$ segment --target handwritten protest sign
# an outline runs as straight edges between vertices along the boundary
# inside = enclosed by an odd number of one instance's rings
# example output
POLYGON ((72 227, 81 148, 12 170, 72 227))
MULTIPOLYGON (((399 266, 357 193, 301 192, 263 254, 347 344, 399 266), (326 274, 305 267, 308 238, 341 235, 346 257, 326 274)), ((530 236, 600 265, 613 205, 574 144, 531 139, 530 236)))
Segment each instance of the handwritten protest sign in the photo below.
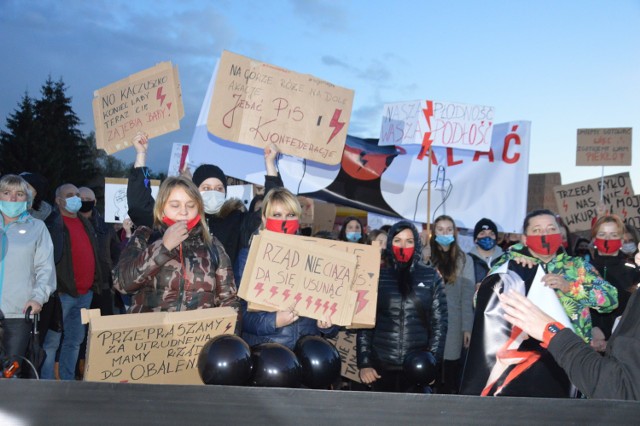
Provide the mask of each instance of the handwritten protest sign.
POLYGON ((357 260, 356 255, 324 247, 314 243, 305 242, 303 237, 264 231, 253 238, 238 295, 249 302, 249 308, 254 309, 274 311, 295 308, 299 315, 321 320, 328 316, 333 324, 346 326, 351 324, 357 296, 351 289, 355 274, 357 260))
POLYGON ((184 115, 184 111, 177 69, 169 62, 163 62, 153 67, 137 73, 94 92, 93 108, 97 147, 104 150, 109 154, 119 151, 131 146, 131 141, 138 131, 146 132, 151 138, 176 130, 180 128, 179 121, 184 115))
POLYGON ((275 143, 283 153, 313 160, 321 163, 334 165, 340 163, 350 120, 354 92, 308 75, 304 75, 225 51, 220 60, 206 127, 210 133, 223 139, 262 148, 271 143, 275 143))
MULTIPOLYGON (((128 216, 128 212, 127 189, 128 179, 122 178, 105 178, 105 189, 104 193, 105 205, 105 211, 104 220, 108 223, 122 223, 128 216)), ((159 189, 160 181, 155 179, 150 180, 151 192, 153 198, 156 199, 159 189)))
POLYGON ((602 201, 607 206, 619 205, 617 201, 634 195, 628 172, 604 177, 602 181, 598 179, 587 180, 566 185, 555 186, 554 190, 558 212, 571 231, 574 232, 590 230, 592 219, 597 216, 597 207, 600 201, 600 194, 602 188, 602 201))
POLYGON ((185 384, 202 384, 197 369, 197 358, 203 346, 214 337, 223 334, 233 334, 237 316, 236 310, 227 307, 178 312, 159 312, 109 316, 101 317, 99 310, 82 310, 83 323, 89 323, 89 331, 87 339, 87 352, 84 379, 88 381, 144 383, 185 384))
POLYGON ((356 262, 355 278, 351 285, 351 290, 357 293, 357 298, 355 311, 349 328, 371 328, 375 325, 375 321, 377 304, 377 292, 380 270, 380 243, 376 241, 371 245, 361 244, 317 238, 302 237, 305 242, 322 245, 338 252, 344 252, 356 255, 356 262))
POLYGON ((189 144, 173 143, 169 163, 167 176, 180 176, 182 171, 184 170, 187 165, 187 161, 189 149, 189 144))
POLYGON ((419 100, 407 102, 384 104, 383 117, 379 145, 391 145, 422 144, 421 157, 425 154, 430 146, 438 146, 486 152, 490 150, 495 111, 494 107, 428 100, 419 100))
POLYGON ((616 214, 626 223, 631 225, 637 229, 640 229, 640 195, 624 195, 621 197, 617 198, 611 202, 610 211, 611 213, 616 214))
POLYGON ((577 143, 576 166, 630 166, 632 163, 632 128, 605 128, 601 129, 577 129, 577 143))
POLYGON ((361 383, 359 375, 359 370, 357 366, 356 332, 352 331, 340 331, 336 337, 326 339, 334 344, 340 355, 341 359, 341 375, 356 382, 361 383))

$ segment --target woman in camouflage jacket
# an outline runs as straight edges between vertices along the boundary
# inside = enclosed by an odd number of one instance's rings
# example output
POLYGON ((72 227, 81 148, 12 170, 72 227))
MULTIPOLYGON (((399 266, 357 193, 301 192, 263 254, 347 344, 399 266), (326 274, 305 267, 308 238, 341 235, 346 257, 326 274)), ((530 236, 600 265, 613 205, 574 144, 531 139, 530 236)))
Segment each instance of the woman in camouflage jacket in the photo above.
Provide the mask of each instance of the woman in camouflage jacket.
POLYGON ((124 251, 114 272, 115 286, 121 291, 134 294, 133 304, 128 312, 176 311, 223 306, 230 306, 238 310, 239 303, 230 260, 220 242, 209 234, 204 217, 203 201, 198 190, 192 182, 182 177, 169 177, 161 186, 154 208, 154 230, 144 226, 138 228, 124 251))

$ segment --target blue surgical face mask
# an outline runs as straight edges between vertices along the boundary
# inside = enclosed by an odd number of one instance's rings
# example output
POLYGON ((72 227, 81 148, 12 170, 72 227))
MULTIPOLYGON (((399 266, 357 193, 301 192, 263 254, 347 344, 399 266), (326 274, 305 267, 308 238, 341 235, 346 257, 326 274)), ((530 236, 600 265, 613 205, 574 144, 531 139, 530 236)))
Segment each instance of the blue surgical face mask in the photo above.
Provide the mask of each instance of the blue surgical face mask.
POLYGON ((0 211, 6 216, 11 218, 15 218, 19 216, 26 211, 27 207, 27 201, 19 201, 15 202, 11 201, 0 201, 0 211))
POLYGON ((73 196, 65 199, 65 209, 69 212, 74 214, 78 212, 82 206, 82 201, 80 197, 76 196, 73 196))
POLYGON ((346 232, 346 237, 348 241, 355 242, 359 241, 362 238, 362 234, 359 232, 346 232))
POLYGON ((438 235, 435 237, 435 241, 439 244, 444 247, 447 247, 453 243, 455 239, 453 235, 438 235))
POLYGON ((623 243, 620 250, 624 253, 628 255, 632 254, 636 251, 637 245, 633 242, 623 243))
POLYGON ((476 242, 480 248, 487 251, 490 250, 495 247, 496 243, 496 239, 489 237, 481 237, 483 238, 479 238, 476 242))

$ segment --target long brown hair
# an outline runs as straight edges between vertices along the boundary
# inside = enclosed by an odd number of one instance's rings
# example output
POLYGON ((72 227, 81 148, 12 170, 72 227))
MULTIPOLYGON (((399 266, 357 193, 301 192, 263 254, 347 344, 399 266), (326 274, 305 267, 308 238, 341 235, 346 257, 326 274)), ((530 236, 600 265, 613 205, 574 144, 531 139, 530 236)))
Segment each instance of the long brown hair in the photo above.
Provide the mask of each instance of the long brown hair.
POLYGON ((458 232, 454 219, 447 215, 441 215, 435 219, 433 226, 434 232, 431 233, 430 241, 431 253, 431 260, 433 264, 444 278, 446 284, 454 284, 457 278, 458 268, 459 261, 464 265, 465 257, 463 252, 457 243, 458 237, 458 232), (453 231, 454 241, 450 246, 449 251, 444 251, 440 245, 436 241, 435 228, 438 223, 445 220, 450 221, 453 225, 453 231))

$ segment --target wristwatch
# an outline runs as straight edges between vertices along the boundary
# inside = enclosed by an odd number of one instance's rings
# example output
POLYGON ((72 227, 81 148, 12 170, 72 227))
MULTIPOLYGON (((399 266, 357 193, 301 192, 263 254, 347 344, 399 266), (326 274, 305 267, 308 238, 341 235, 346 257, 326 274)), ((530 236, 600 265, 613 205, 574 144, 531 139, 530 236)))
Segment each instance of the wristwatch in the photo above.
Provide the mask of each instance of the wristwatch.
POLYGON ((552 338, 561 330, 566 327, 559 322, 549 322, 545 327, 545 328, 541 345, 543 348, 547 348, 552 338))

